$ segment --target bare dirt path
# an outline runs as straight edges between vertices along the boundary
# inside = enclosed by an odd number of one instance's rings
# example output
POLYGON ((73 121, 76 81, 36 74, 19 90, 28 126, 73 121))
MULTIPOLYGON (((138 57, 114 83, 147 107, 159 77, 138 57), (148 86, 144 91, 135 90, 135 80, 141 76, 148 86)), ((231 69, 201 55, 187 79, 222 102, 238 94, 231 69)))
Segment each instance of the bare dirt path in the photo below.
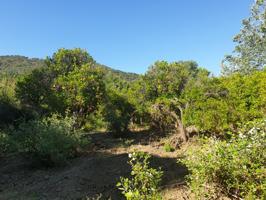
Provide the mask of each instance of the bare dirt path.
POLYGON ((183 166, 177 164, 176 161, 181 152, 164 152, 162 145, 162 140, 151 137, 146 133, 135 135, 127 139, 115 139, 107 134, 101 133, 96 133, 91 135, 94 144, 93 148, 86 154, 81 157, 71 160, 68 165, 62 168, 44 169, 36 168, 32 168, 28 161, 16 156, 5 158, 0 158, 0 200, 25 200, 29 199, 44 200, 59 200, 106 199, 119 200, 123 198, 115 186, 121 176, 129 176, 130 171, 130 167, 127 163, 128 159, 128 153, 134 150, 144 151, 152 154, 151 163, 152 167, 161 167, 164 172, 161 186, 164 199, 169 200, 175 200, 188 199, 186 189, 184 185, 184 177, 187 173, 187 169, 183 166))

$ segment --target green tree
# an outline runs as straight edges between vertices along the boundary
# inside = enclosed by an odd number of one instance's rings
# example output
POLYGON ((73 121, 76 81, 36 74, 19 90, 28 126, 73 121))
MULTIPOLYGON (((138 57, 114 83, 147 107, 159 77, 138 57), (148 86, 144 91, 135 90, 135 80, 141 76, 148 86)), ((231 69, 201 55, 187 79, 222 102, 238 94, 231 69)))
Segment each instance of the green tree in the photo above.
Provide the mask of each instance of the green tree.
POLYGON ((143 76, 140 76, 138 79, 131 83, 130 84, 128 89, 126 92, 126 94, 128 98, 129 103, 130 103, 134 106, 135 110, 133 114, 132 115, 132 122, 136 124, 143 125, 147 125, 150 121, 149 111, 150 103, 148 98, 147 100, 146 89, 146 83, 143 79, 143 76))
POLYGON ((21 117, 22 117, 20 108, 19 103, 15 97, 15 93, 14 90, 16 81, 14 77, 10 77, 6 75, 0 75, 0 128, 5 126, 9 124, 13 124, 21 117))
POLYGON ((45 61, 45 62, 49 69, 53 72, 55 76, 62 75, 66 75, 70 72, 77 68, 79 68, 85 64, 95 65, 95 61, 93 59, 86 51, 79 48, 70 49, 66 49, 62 48, 57 51, 57 52, 53 54, 52 58, 48 57, 45 61))
POLYGON ((235 72, 239 72, 245 74, 247 74, 255 70, 259 70, 263 69, 266 65, 266 0, 256 0, 251 10, 251 16, 247 19, 243 20, 243 27, 239 34, 234 37, 234 40, 237 44, 233 53, 233 55, 227 55, 223 61, 222 68, 222 73, 226 75, 235 72))
POLYGON ((156 62, 148 71, 143 78, 145 91, 145 99, 149 102, 150 108, 149 110, 153 126, 157 127, 160 131, 165 132, 165 131, 169 132, 178 130, 181 135, 183 140, 186 141, 187 137, 186 131, 183 122, 183 113, 187 106, 184 100, 182 95, 185 89, 190 82, 198 76, 202 71, 195 62, 191 61, 184 61, 170 63, 163 61, 159 62, 156 62))
POLYGON ((61 107, 63 106, 63 110, 65 111, 67 110, 74 114, 79 120, 80 125, 84 124, 87 116, 97 110, 97 106, 102 102, 105 94, 105 87, 103 79, 103 75, 101 69, 88 65, 90 64, 86 64, 78 68, 77 68, 70 72, 66 75, 62 75, 58 76, 54 83, 53 88, 54 93, 58 98, 62 104, 61 107))
POLYGON ((43 68, 39 69, 37 69, 33 70, 30 74, 24 76, 17 81, 15 90, 16 92, 16 97, 20 100, 23 105, 32 109, 38 112, 42 112, 48 105, 50 103, 50 99, 52 95, 51 89, 51 85, 54 79, 53 75, 50 70, 43 68))
POLYGON ((104 93, 103 73, 95 66, 95 62, 87 52, 81 49, 59 49, 51 58, 47 58, 45 62, 46 63, 46 67, 34 70, 31 74, 27 75, 22 79, 18 81, 16 89, 16 94, 23 104, 35 109, 38 113, 49 112, 57 112, 64 114, 68 110, 77 115, 79 119, 84 119, 89 112, 93 112, 97 106, 104 93))
POLYGON ((222 80, 224 85, 228 90, 228 94, 226 100, 230 111, 228 116, 228 120, 232 128, 236 127, 236 123, 246 123, 247 121, 251 121, 257 118, 262 118, 266 113, 266 90, 265 86, 266 74, 266 70, 262 71, 258 71, 248 75, 235 74, 222 80))
POLYGON ((104 115, 105 119, 108 123, 108 128, 113 132, 114 136, 121 136, 121 134, 126 132, 128 130, 128 126, 132 117, 133 111, 134 113, 134 108, 132 104, 129 103, 126 97, 121 94, 117 93, 117 91, 112 91, 108 90, 106 100, 104 108, 104 115))
POLYGON ((212 133, 219 133, 227 127, 227 119, 228 109, 227 104, 225 100, 227 93, 227 89, 223 87, 221 79, 219 78, 210 77, 206 76, 203 76, 191 82, 184 92, 183 95, 184 102, 186 102, 186 108, 184 111, 184 122, 187 126, 196 125, 199 130, 204 131, 209 131, 212 133))
POLYGON ((187 103, 187 107, 184 111, 184 121, 186 126, 195 125, 201 130, 206 132, 207 131, 212 133, 221 134, 226 130, 230 130, 236 132, 240 125, 258 118, 262 118, 266 112, 266 93, 265 84, 266 76, 265 70, 255 72, 249 75, 244 75, 236 73, 226 77, 214 78, 204 78, 190 85, 183 94, 183 97, 187 103))
POLYGON ((180 95, 189 79, 197 74, 197 63, 192 61, 188 61, 182 62, 184 61, 169 63, 165 61, 158 61, 150 67, 148 71, 143 78, 146 83, 146 91, 148 100, 153 100, 161 96, 165 96, 169 97, 174 96, 178 96, 180 95))

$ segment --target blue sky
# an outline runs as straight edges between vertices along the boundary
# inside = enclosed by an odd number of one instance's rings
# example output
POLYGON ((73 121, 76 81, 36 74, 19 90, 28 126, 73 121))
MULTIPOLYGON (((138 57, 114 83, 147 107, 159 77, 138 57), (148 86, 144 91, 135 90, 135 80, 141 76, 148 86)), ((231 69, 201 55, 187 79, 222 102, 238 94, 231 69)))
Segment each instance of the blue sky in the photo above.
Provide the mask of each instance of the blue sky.
POLYGON ((70 48, 79 47, 87 50, 94 58, 98 62, 114 68, 129 72, 144 73, 151 64, 158 60, 176 61, 181 60, 194 60, 217 75, 220 70, 220 64, 225 54, 231 53, 234 47, 232 37, 240 31, 242 19, 248 17, 253 0, 0 0, 0 55, 20 55, 43 58, 49 56, 59 48, 70 48))

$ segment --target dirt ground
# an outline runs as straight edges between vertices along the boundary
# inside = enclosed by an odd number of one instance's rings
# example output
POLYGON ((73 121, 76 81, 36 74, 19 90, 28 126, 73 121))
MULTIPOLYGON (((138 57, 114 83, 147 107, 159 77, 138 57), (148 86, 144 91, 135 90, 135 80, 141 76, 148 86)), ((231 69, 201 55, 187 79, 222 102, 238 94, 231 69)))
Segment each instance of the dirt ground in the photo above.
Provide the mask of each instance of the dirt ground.
POLYGON ((80 157, 71 160, 65 167, 57 168, 33 168, 31 164, 26 160, 17 156, 10 156, 6 158, 0 158, 0 200, 26 200, 30 199, 35 200, 73 200, 106 199, 119 200, 123 198, 115 186, 121 176, 129 176, 130 171, 130 167, 127 162, 128 160, 128 153, 133 151, 134 149, 147 152, 152 155, 151 162, 152 167, 156 168, 161 167, 164 172, 162 180, 161 189, 163 195, 163 199, 168 200, 183 200, 188 199, 188 191, 184 181, 184 176, 188 173, 186 167, 177 164, 177 158, 181 156, 184 149, 178 150, 174 152, 165 152, 163 148, 164 139, 157 138, 147 133, 133 133, 128 139, 118 139, 112 138, 109 134, 101 133, 90 134, 94 146, 87 153, 80 157))

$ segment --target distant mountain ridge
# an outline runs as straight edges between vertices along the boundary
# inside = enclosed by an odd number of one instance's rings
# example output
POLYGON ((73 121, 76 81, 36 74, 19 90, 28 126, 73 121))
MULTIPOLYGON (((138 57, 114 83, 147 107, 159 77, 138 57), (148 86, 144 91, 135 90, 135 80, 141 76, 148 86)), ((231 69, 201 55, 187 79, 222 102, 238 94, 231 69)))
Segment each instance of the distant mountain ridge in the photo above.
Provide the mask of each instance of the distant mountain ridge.
MULTIPOLYGON (((33 58, 29 58, 25 56, 15 55, 7 55, 3 56, 0 56, 0 74, 5 74, 12 75, 23 74, 28 73, 37 68, 43 67, 45 65, 44 60, 45 59, 33 58)), ((121 70, 116 70, 104 65, 100 64, 97 63, 98 66, 102 68, 108 73, 112 75, 118 76, 128 81, 132 81, 138 78, 139 74, 127 72, 119 71, 121 70)))
POLYGON ((44 66, 44 61, 43 59, 33 58, 29 58, 24 56, 14 55, 8 55, 4 56, 0 56, 0 73, 13 74, 23 74, 31 71, 34 69, 44 66))

